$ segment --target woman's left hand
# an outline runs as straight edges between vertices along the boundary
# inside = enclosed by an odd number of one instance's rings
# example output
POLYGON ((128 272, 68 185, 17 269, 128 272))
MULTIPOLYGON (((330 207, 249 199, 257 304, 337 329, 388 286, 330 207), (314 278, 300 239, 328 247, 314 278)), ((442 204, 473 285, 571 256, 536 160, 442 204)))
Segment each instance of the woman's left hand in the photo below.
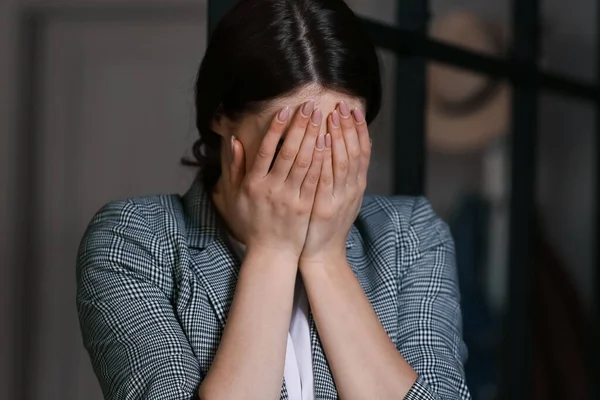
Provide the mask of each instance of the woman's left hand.
POLYGON ((357 108, 351 112, 343 100, 327 118, 328 132, 331 134, 326 136, 326 151, 308 230, 307 237, 300 259, 300 268, 307 265, 330 263, 346 257, 346 241, 349 231, 359 212, 366 186, 367 174, 371 152, 371 141, 363 112, 357 108))

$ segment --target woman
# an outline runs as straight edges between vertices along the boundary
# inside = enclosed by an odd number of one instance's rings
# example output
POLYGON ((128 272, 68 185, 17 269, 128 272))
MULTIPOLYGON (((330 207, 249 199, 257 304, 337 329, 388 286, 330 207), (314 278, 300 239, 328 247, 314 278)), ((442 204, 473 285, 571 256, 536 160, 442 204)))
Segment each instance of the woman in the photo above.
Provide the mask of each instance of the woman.
POLYGON ((187 194, 129 199, 108 204, 93 219, 83 239, 78 258, 78 307, 83 337, 106 399, 338 399, 469 399, 462 369, 466 351, 461 338, 461 317, 452 242, 447 227, 434 214, 427 202, 421 198, 364 196, 371 146, 367 124, 374 119, 380 108, 381 86, 376 51, 352 11, 340 0, 241 0, 219 25, 211 39, 199 71, 196 88, 197 126, 201 135, 193 150, 200 166, 198 178, 187 194))

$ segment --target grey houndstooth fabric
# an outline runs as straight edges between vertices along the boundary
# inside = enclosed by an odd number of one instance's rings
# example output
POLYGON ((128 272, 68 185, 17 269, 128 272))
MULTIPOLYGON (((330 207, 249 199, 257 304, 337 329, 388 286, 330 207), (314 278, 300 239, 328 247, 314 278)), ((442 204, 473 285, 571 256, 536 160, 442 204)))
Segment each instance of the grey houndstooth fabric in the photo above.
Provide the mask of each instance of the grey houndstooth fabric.
MULTIPOLYGON (((184 196, 172 195, 134 198, 110 203, 102 208, 92 220, 81 242, 77 265, 77 303, 83 339, 106 399, 194 399, 217 349, 232 299, 240 265, 224 238, 219 219, 205 190, 197 181, 184 196)), ((388 335, 419 376, 406 399, 470 399, 463 372, 466 350, 462 338, 461 315, 452 241, 448 228, 434 213, 427 201, 421 198, 366 196, 359 217, 350 232, 347 242, 347 259, 388 335)), ((338 399, 337 392, 312 316, 310 320, 315 392, 316 399, 338 399)), ((280 398, 288 399, 284 381, 280 398)))

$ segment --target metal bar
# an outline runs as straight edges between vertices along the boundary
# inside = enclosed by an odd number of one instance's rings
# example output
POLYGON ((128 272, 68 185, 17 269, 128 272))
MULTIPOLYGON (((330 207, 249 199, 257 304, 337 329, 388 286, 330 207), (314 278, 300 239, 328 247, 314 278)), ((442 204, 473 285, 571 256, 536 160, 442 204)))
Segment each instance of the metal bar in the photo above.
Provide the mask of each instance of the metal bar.
MULTIPOLYGON (((425 173, 425 128, 426 60, 420 55, 408 55, 397 58, 395 103, 395 133, 393 137, 392 155, 393 163, 393 194, 416 195, 424 194, 425 173)), ((429 16, 427 0, 397 0, 397 20, 400 27, 413 34, 426 35, 429 16)))
POLYGON ((41 113, 38 100, 40 96, 41 78, 40 73, 43 69, 40 43, 45 22, 41 15, 25 12, 20 15, 19 50, 19 104, 18 129, 20 133, 18 147, 22 162, 17 169, 19 186, 16 196, 20 211, 16 211, 24 218, 18 225, 15 233, 18 237, 17 260, 19 267, 16 271, 15 282, 16 309, 14 313, 15 340, 13 356, 12 382, 14 393, 19 393, 19 398, 25 400, 32 399, 34 395, 29 380, 34 373, 34 342, 39 313, 35 306, 38 302, 40 294, 37 289, 39 282, 37 255, 30 250, 36 247, 37 236, 34 228, 39 222, 36 202, 39 198, 39 179, 36 173, 39 169, 39 149, 36 145, 40 140, 35 140, 41 113))
MULTIPOLYGON (((592 101, 600 101, 600 86, 596 83, 583 82, 575 79, 565 77, 558 74, 541 71, 538 67, 516 59, 502 59, 472 52, 464 49, 433 40, 420 33, 401 28, 399 29, 366 19, 363 19, 367 29, 377 46, 390 50, 398 54, 420 56, 432 61, 435 61, 491 76, 500 79, 509 79, 516 85, 539 87, 560 94, 592 101)), ((515 39, 515 46, 519 45, 515 39)))
MULTIPOLYGON (((504 320, 503 335, 503 361, 501 371, 501 398, 515 400, 532 398, 533 364, 532 319, 533 315, 533 266, 535 259, 532 245, 534 232, 536 160, 536 152, 538 125, 539 99, 538 81, 531 85, 517 86, 513 89, 511 156, 512 160, 511 171, 510 215, 509 228, 509 276, 507 313, 504 320)), ((539 60, 539 0, 514 0, 512 4, 513 10, 513 35, 515 43, 512 56, 516 63, 528 65, 534 70, 539 60)))
POLYGON ((167 21, 175 19, 182 22, 191 22, 200 23, 206 18, 207 12, 206 7, 193 3, 141 3, 137 4, 129 2, 123 3, 91 3, 87 1, 80 4, 68 4, 34 3, 22 7, 24 13, 54 21, 76 21, 80 22, 97 21, 167 21))
POLYGON ((233 6, 238 0, 208 0, 208 18, 209 36, 213 33, 219 22, 222 18, 233 6))
MULTIPOLYGON (((596 372, 600 366, 600 103, 596 103, 595 108, 595 127, 596 131, 595 146, 596 161, 595 170, 595 222, 595 246, 592 250, 594 254, 594 261, 595 267, 593 272, 592 303, 592 311, 590 327, 591 334, 588 338, 588 344, 587 375, 590 388, 590 399, 596 399, 600 398, 600 382, 597 378, 596 372)), ((600 42, 597 42, 596 55, 596 80, 600 83, 600 42)), ((596 37, 600 37, 600 2, 597 2, 596 13, 596 37)))

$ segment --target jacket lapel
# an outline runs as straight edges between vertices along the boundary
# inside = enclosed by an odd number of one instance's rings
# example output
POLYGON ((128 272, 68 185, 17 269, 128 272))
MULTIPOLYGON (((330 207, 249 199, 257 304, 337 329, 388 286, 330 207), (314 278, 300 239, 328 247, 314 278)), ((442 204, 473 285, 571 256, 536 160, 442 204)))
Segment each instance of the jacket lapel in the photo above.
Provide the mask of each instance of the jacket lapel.
POLYGON ((338 400, 337 392, 329 366, 326 359, 316 327, 312 313, 309 314, 309 322, 311 341, 311 346, 313 365, 313 378, 315 395, 315 399, 332 400, 338 400))
MULTIPOLYGON (((398 279, 397 274, 397 267, 395 260, 391 260, 384 254, 379 246, 365 245, 358 245, 351 248, 347 249, 347 259, 362 289, 372 306, 388 336, 394 342, 396 341, 398 328, 397 314, 388 312, 389 308, 397 308, 398 288, 396 283, 398 279)), ((367 239, 370 235, 365 232, 361 232, 355 225, 352 230, 355 242, 361 242, 365 236, 367 239)), ((394 242, 391 245, 395 246, 394 242)))
POLYGON ((227 316, 234 292, 240 265, 240 261, 229 249, 222 232, 216 211, 213 206, 209 194, 203 188, 199 181, 195 181, 190 189, 183 198, 186 215, 186 230, 189 247, 194 250, 194 270, 205 289, 216 314, 223 328, 226 322, 227 316))
MULTIPOLYGON (((194 250, 194 271, 205 289, 209 300, 218 318, 222 330, 225 326, 228 314, 233 298, 241 264, 241 260, 231 251, 224 233, 225 231, 210 198, 210 194, 205 191, 200 182, 195 181, 189 191, 183 196, 183 202, 186 214, 188 246, 194 250)), ((288 400, 287 386, 283 380, 280 398, 284 400, 288 400)))

